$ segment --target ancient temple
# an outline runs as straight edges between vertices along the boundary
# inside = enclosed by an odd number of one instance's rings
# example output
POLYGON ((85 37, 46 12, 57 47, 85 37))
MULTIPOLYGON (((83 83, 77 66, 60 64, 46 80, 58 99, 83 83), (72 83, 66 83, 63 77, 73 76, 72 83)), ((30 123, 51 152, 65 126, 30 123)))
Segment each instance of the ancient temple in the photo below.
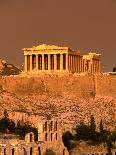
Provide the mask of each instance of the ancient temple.
POLYGON ((84 73, 92 73, 92 74, 101 72, 100 71, 100 54, 93 53, 89 53, 85 55, 83 55, 77 50, 73 50, 68 47, 58 47, 60 46, 41 44, 43 45, 35 46, 31 47, 33 48, 25 48, 23 49, 24 53, 24 72, 33 73, 38 73, 36 74, 43 73, 84 73))

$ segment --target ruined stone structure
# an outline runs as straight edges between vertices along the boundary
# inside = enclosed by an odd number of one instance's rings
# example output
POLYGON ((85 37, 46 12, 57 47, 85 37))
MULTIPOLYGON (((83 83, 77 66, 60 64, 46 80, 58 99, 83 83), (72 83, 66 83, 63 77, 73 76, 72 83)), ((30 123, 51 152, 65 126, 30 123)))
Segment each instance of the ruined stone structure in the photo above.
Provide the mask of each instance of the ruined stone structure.
POLYGON ((0 135, 0 155, 47 155, 47 152, 51 152, 51 155, 67 155, 69 154, 67 150, 64 146, 62 140, 62 131, 58 123, 58 121, 50 120, 45 120, 47 121, 42 121, 39 123, 38 124, 38 141, 35 142, 34 138, 34 134, 32 132, 27 134, 26 135, 24 140, 21 140, 17 137, 19 136, 7 134, 0 135))
POLYGON ((65 47, 58 47, 60 46, 41 44, 43 45, 35 46, 31 47, 33 48, 23 48, 25 60, 24 61, 24 71, 30 73, 37 73, 35 74, 44 73, 48 73, 46 74, 53 73, 89 73, 93 74, 101 72, 100 71, 100 54, 92 53, 90 53, 86 55, 83 55, 79 52, 81 51, 73 50, 69 49, 71 48, 65 47))

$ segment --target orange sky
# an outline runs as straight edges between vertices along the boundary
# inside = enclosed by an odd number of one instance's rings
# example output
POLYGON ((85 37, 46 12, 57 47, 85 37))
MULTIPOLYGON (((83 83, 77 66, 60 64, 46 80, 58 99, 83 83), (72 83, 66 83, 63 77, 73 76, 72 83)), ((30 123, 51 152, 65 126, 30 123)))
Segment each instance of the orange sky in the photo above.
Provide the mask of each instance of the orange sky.
POLYGON ((22 48, 44 43, 48 44, 52 44, 71 47, 73 49, 77 49, 85 53, 89 51, 93 52, 97 52, 102 54, 102 70, 111 71, 116 64, 116 0, 0 0, 0 58, 3 58, 9 62, 17 65, 23 62, 23 54, 21 50, 22 48))

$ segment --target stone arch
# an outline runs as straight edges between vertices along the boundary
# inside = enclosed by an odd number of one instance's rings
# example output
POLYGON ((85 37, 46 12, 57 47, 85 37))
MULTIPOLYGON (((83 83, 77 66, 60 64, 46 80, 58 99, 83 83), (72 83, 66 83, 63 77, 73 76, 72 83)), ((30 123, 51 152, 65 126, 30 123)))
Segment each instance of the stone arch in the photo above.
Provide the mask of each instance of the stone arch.
POLYGON ((65 149, 63 149, 63 155, 65 155, 65 149))
POLYGON ((4 148, 4 155, 6 155, 6 148, 4 148))
POLYGON ((49 149, 45 149, 47 150, 44 152, 44 155, 56 155, 56 154, 53 150, 49 149))
POLYGON ((30 155, 33 155, 33 149, 34 148, 30 147, 30 155))
POLYGON ((41 155, 41 150, 39 145, 38 150, 38 155, 41 155))
POLYGON ((15 150, 16 149, 12 148, 12 155, 15 155, 15 150))

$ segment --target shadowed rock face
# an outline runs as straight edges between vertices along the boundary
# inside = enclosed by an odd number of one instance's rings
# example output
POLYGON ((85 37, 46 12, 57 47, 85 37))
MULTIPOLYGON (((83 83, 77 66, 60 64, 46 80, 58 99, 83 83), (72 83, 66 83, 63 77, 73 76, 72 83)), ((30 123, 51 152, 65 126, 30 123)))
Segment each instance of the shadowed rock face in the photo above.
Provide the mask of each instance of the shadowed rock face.
POLYGON ((2 60, 0 60, 0 75, 6 75, 4 76, 13 75, 17 75, 22 71, 16 67, 15 66, 11 64, 7 64, 6 61, 2 60))

